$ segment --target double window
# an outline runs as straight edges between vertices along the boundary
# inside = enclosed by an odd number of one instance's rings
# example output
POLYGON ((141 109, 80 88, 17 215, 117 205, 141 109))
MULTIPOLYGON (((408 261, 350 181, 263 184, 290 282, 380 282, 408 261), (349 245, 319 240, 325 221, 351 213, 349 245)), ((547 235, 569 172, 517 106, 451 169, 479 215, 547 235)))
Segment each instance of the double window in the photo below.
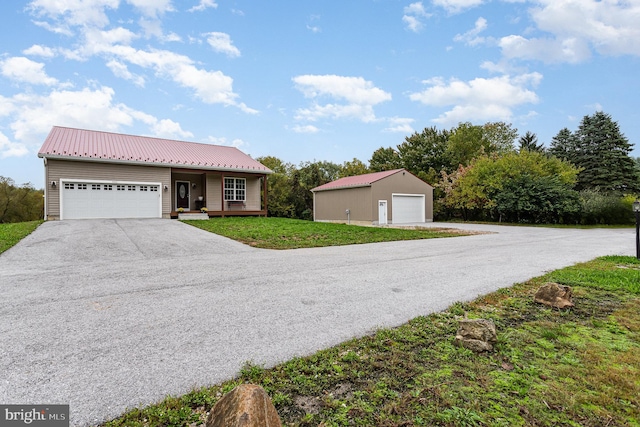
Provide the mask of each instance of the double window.
POLYGON ((246 178, 224 178, 224 201, 246 201, 246 178))

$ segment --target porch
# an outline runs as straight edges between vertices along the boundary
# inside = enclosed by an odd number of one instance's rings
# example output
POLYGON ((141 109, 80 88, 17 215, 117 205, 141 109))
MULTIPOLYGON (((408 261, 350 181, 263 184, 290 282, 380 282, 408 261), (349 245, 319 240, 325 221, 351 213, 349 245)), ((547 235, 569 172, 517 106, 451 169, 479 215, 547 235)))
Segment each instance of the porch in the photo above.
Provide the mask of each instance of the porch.
POLYGON ((171 175, 171 207, 170 218, 177 218, 179 213, 200 213, 204 207, 209 217, 241 216, 267 216, 267 189, 266 174, 201 170, 193 169, 180 169, 172 168, 171 175))

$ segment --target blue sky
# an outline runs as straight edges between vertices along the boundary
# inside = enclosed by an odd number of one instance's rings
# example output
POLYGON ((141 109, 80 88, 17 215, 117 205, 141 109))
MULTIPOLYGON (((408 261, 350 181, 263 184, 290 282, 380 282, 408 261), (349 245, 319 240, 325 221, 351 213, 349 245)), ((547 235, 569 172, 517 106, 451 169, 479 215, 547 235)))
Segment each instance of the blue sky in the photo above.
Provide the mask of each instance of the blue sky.
MULTIPOLYGON (((43 187, 43 166, 36 154, 52 126, 57 125, 236 146, 254 157, 272 155, 298 165, 301 161, 326 160, 339 163, 356 158, 367 162, 378 147, 396 146, 412 133, 431 126, 448 129, 466 120, 479 125, 491 121, 509 121, 521 134, 531 130, 546 144, 564 126, 575 131, 582 117, 598 110, 611 114, 632 144, 640 142, 640 78, 640 0, 433 0, 429 1, 363 0, 335 1, 286 0, 275 2, 232 0, 13 0, 0 3, 0 175, 43 187)), ((637 145, 631 155, 640 157, 637 145)))

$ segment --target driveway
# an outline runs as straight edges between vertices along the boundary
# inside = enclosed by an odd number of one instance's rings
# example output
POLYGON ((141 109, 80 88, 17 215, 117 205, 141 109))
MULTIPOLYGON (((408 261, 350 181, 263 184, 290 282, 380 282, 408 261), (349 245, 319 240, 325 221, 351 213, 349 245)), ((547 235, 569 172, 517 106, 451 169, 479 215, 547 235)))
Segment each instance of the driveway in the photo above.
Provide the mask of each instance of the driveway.
POLYGON ((580 230, 521 227, 471 226, 492 233, 455 238, 280 251, 254 249, 175 221, 165 220, 81 220, 46 222, 22 242, 0 256, 0 403, 70 403, 72 425, 91 425, 119 415, 127 408, 154 403, 169 394, 177 395, 234 377, 245 361, 271 365, 324 348, 382 327, 397 326, 416 316, 443 309, 455 301, 466 300, 567 265, 609 254, 634 255, 633 229, 600 229, 580 230))

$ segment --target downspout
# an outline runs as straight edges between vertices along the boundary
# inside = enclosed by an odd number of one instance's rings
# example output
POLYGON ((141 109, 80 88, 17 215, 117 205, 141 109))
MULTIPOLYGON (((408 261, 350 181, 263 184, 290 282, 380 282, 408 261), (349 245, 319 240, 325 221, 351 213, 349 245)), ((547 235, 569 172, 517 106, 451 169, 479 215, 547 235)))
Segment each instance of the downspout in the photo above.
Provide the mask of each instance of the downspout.
POLYGON ((43 157, 45 171, 44 178, 45 183, 44 188, 43 196, 44 210, 44 218, 42 218, 46 221, 48 217, 47 212, 48 211, 47 207, 47 203, 48 197, 47 199, 48 185, 48 177, 47 158, 43 157))

